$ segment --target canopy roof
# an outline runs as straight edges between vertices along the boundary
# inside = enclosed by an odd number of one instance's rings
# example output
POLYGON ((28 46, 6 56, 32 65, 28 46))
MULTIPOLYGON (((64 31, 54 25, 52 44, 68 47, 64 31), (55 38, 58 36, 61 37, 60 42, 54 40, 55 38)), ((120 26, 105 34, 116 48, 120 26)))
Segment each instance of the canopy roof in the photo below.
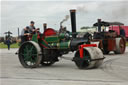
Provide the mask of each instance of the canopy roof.
MULTIPOLYGON (((109 22, 101 21, 101 26, 105 26, 116 25, 125 25, 123 23, 119 22, 109 22)), ((94 23, 93 26, 98 26, 98 23, 94 23)))

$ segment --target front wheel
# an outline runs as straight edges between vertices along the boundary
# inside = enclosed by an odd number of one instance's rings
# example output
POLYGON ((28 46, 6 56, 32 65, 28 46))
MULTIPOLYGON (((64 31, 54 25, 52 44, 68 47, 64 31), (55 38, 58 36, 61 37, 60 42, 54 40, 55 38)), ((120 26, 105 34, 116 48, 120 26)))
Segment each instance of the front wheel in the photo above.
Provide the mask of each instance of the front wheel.
POLYGON ((19 50, 19 54, 18 54, 20 62, 21 63, 23 67, 28 68, 32 68, 37 67, 40 63, 42 58, 41 54, 41 50, 39 46, 36 42, 32 41, 28 41, 24 43, 20 46, 19 50))
POLYGON ((103 55, 102 51, 98 48, 96 47, 88 47, 83 49, 84 51, 84 57, 82 58, 80 58, 79 50, 77 51, 74 58, 73 59, 73 60, 78 68, 83 69, 87 69, 99 67, 102 63, 104 58, 103 55))

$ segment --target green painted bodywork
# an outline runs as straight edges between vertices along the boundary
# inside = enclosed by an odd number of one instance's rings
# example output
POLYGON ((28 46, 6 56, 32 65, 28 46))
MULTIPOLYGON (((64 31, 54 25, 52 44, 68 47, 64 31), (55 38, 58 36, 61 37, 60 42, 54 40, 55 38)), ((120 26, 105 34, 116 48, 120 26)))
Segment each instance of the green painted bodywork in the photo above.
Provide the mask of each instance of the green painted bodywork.
POLYGON ((39 35, 35 34, 32 36, 32 41, 34 41, 38 43, 38 41, 37 36, 39 35))
POLYGON ((45 40, 49 43, 55 43, 56 41, 56 43, 60 41, 60 40, 65 38, 65 33, 60 33, 59 35, 49 36, 45 37, 45 40))
POLYGON ((49 45, 57 48, 58 49, 69 49, 70 45, 70 41, 67 41, 65 42, 54 43, 50 43, 49 45))
POLYGON ((57 36, 49 36, 45 38, 45 41, 49 43, 50 43, 57 42, 55 43, 59 42, 59 37, 57 36))
MULTIPOLYGON (((53 47, 57 49, 68 49, 70 47, 70 40, 67 40, 67 41, 63 41, 63 39, 65 38, 65 34, 64 33, 61 33, 60 35, 48 36, 47 37, 46 36, 44 40, 41 40, 41 42, 40 42, 42 45, 46 47, 53 47), (46 43, 46 42, 48 42, 46 43), (47 44, 47 43, 49 43, 47 44)), ((32 41, 37 42, 38 43, 38 39, 37 39, 37 36, 39 35, 35 34, 32 36, 32 41)))
POLYGON ((70 46, 70 41, 66 41, 68 42, 64 42, 58 43, 58 48, 61 49, 66 49, 70 47, 69 44, 70 46))
POLYGON ((60 33, 59 35, 51 36, 46 37, 45 39, 48 43, 48 45, 54 47, 58 49, 67 49, 71 46, 69 46, 70 44, 70 40, 65 41, 65 33, 60 33))
POLYGON ((65 37, 65 33, 60 33, 59 38, 60 39, 64 39, 65 37))

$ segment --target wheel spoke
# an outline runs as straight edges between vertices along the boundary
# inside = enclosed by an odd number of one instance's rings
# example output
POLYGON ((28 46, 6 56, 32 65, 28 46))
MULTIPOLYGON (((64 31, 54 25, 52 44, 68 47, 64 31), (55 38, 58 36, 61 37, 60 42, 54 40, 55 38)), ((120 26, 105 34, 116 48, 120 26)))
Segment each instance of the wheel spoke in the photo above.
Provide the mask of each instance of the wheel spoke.
POLYGON ((31 57, 25 57, 24 59, 25 61, 29 61, 31 57))
POLYGON ((27 53, 29 51, 28 46, 28 45, 25 47, 27 53))
POLYGON ((37 54, 33 54, 33 50, 36 51, 34 50, 34 46, 31 45, 26 45, 24 50, 24 54, 22 54, 24 56, 24 59, 25 61, 35 62, 35 59, 34 58, 36 58, 37 54), (33 57, 33 58, 32 58, 33 57), (34 60, 33 59, 34 59, 34 60))
POLYGON ((32 52, 34 47, 33 46, 31 47, 30 48, 29 52, 32 52))
POLYGON ((37 49, 37 46, 39 48, 38 45, 39 44, 31 41, 30 43, 29 41, 27 42, 22 45, 21 46, 19 50, 19 57, 21 64, 25 67, 35 67, 39 65, 41 60, 40 56, 38 55, 38 51, 42 51, 40 50, 42 49, 37 49))
POLYGON ((30 54, 33 56, 37 56, 37 54, 30 54))
POLYGON ((34 51, 36 51, 36 50, 34 50, 34 46, 31 45, 27 45, 25 48, 26 50, 25 50, 27 54, 26 55, 24 55, 25 58, 23 59, 31 62, 36 62, 36 61, 34 61, 35 60, 34 58, 36 58, 37 57, 37 54, 33 54, 34 53, 34 51), (34 60, 33 60, 34 59, 34 60))

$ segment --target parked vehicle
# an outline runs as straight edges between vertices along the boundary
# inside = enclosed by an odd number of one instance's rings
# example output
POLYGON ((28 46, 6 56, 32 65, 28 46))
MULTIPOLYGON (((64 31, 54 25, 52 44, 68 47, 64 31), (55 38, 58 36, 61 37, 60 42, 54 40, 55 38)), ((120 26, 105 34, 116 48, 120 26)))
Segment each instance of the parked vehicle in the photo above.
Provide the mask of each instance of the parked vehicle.
MULTIPOLYGON (((110 25, 109 30, 113 30, 117 32, 117 33, 119 37, 120 33, 119 26, 111 26, 110 25)), ((128 26, 121 26, 125 31, 125 36, 128 41, 128 26)))
MULTIPOLYGON (((125 24, 118 22, 109 22, 101 21, 101 19, 98 19, 98 22, 94 24, 94 26, 98 27, 98 32, 95 32, 93 37, 93 41, 101 41, 99 47, 103 52, 104 54, 108 54, 110 51, 114 51, 115 54, 123 54, 125 52, 126 44, 125 38, 122 36, 121 36, 118 34, 117 33, 115 30, 112 30, 106 31, 106 27, 107 27, 111 26, 109 27, 117 25, 115 26, 122 26, 125 24), (102 27, 103 25, 103 29, 102 27)), ((116 29, 115 27, 114 29, 116 29)))

